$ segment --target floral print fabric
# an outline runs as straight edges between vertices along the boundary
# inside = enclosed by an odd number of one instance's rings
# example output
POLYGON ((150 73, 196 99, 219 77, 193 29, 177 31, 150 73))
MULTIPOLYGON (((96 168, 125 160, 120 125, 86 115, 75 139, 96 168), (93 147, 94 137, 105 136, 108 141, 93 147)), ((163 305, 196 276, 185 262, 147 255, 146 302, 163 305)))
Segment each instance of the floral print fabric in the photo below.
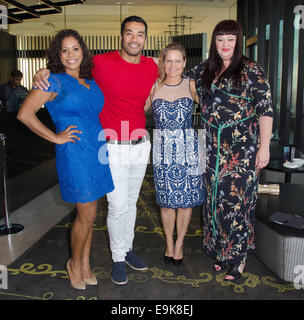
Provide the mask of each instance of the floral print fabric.
POLYGON ((241 84, 236 88, 232 88, 232 80, 223 78, 212 85, 212 96, 202 96, 201 83, 201 77, 206 66, 204 62, 189 71, 186 75, 195 80, 201 106, 202 126, 206 131, 206 146, 207 150, 206 171, 204 179, 207 192, 207 200, 203 213, 203 249, 211 256, 220 261, 228 261, 233 264, 243 263, 254 248, 254 215, 257 196, 258 177, 255 167, 256 154, 258 150, 259 140, 259 117, 264 116, 272 117, 271 95, 268 81, 264 72, 258 64, 244 57, 241 75, 241 84))

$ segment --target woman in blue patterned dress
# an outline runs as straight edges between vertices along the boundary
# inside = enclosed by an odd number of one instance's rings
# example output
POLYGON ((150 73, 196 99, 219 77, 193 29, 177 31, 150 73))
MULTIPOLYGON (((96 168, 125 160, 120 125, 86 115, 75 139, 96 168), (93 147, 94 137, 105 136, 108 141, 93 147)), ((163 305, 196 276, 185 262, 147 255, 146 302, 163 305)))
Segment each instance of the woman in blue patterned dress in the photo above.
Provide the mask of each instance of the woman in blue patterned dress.
POLYGON ((204 181, 207 189, 207 200, 203 214, 203 249, 217 261, 214 265, 215 270, 220 271, 229 266, 225 279, 233 281, 241 277, 248 255, 254 248, 254 219, 258 182, 258 171, 267 165, 270 156, 269 147, 272 130, 272 112, 270 87, 266 76, 260 65, 243 56, 242 44, 243 38, 240 24, 232 20, 224 20, 217 25, 214 30, 208 59, 192 69, 187 75, 196 81, 196 86, 200 100, 202 120, 202 125, 206 130, 207 163, 204 181))
POLYGON ((153 136, 153 168, 157 202, 160 207, 162 221, 167 243, 164 259, 166 263, 172 262, 176 265, 180 265, 183 260, 183 243, 191 217, 193 207, 202 205, 204 198, 204 190, 202 178, 202 164, 199 160, 199 147, 197 135, 192 126, 193 99, 197 98, 195 91, 195 82, 181 77, 186 63, 186 56, 184 48, 180 44, 172 43, 160 52, 159 66, 160 76, 152 90, 145 109, 151 103, 156 129, 153 136), (177 238, 174 244, 173 236, 176 223, 177 238))
POLYGON ((52 41, 48 54, 48 68, 52 73, 48 80, 50 84, 48 90, 33 89, 24 102, 18 114, 18 118, 35 133, 45 139, 56 144, 56 164, 61 193, 63 200, 76 204, 77 214, 71 232, 71 249, 72 257, 67 261, 66 266, 70 280, 71 286, 77 289, 85 289, 86 285, 97 285, 97 280, 91 271, 89 259, 93 229, 93 224, 96 218, 97 200, 114 189, 112 178, 106 156, 106 144, 101 126, 98 117, 104 102, 103 94, 91 76, 91 72, 93 65, 90 53, 80 35, 75 30, 61 30, 52 41), (37 117, 36 113, 44 103, 56 126, 56 133, 47 128, 37 117))

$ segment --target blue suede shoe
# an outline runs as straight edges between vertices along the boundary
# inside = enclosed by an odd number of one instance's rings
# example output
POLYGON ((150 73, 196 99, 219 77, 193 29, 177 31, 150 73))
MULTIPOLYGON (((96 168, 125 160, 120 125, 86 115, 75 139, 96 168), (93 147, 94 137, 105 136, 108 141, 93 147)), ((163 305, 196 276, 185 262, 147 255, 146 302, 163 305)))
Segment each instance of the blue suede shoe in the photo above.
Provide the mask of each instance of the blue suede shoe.
POLYGON ((143 260, 136 255, 132 249, 131 251, 127 252, 127 254, 125 260, 125 261, 132 269, 140 271, 143 271, 148 269, 147 265, 143 262, 143 260))
POLYGON ((122 285, 127 283, 128 281, 128 279, 126 271, 126 266, 124 261, 122 262, 114 262, 112 269, 112 280, 115 284, 122 285))

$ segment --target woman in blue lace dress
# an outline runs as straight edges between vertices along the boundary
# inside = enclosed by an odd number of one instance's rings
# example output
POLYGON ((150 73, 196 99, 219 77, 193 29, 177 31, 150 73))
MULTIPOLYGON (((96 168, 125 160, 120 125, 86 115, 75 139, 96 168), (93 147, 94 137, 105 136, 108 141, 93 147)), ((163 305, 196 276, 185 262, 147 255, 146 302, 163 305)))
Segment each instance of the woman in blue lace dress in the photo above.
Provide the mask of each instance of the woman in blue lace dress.
POLYGON ((61 193, 63 200, 76 204, 77 214, 71 232, 71 245, 72 257, 67 262, 66 266, 70 280, 71 286, 77 289, 85 289, 86 285, 96 285, 97 281, 90 268, 89 259, 93 229, 93 224, 96 218, 97 204, 98 199, 114 189, 112 178, 106 156, 106 144, 101 126, 98 117, 104 102, 103 94, 91 76, 91 72, 93 65, 90 53, 80 35, 75 30, 61 30, 51 43, 48 55, 48 69, 52 70, 49 80, 50 86, 47 90, 33 89, 24 102, 18 114, 18 119, 38 135, 47 140, 56 144, 56 164, 61 193), (56 133, 47 128, 37 117, 36 113, 44 103, 56 126, 56 133))
POLYGON ((176 265, 180 265, 183 260, 183 243, 191 217, 193 207, 201 205, 205 198, 202 176, 202 164, 199 160, 200 150, 197 135, 192 126, 193 101, 196 97, 194 81, 181 77, 186 63, 185 49, 179 44, 173 43, 161 51, 159 62, 159 72, 160 76, 155 85, 152 89, 146 107, 152 103, 152 110, 156 128, 153 137, 153 168, 157 202, 160 207, 162 221, 167 243, 164 259, 166 263, 172 262, 176 265), (173 236, 176 223, 177 238, 174 244, 173 236))

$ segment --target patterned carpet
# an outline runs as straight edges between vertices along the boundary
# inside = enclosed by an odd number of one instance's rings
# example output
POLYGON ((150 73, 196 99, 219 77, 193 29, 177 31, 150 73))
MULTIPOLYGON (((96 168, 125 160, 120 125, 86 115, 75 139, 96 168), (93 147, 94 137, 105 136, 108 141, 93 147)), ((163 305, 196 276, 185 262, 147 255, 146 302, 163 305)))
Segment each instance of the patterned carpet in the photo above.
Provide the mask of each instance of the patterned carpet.
POLYGON ((8 268, 8 288, 0 290, 0 300, 143 300, 205 300, 224 299, 241 300, 245 299, 256 300, 292 300, 304 300, 304 289, 296 290, 292 283, 286 283, 278 278, 258 261, 254 256, 250 256, 242 279, 235 283, 223 281, 225 272, 216 273, 212 268, 213 260, 206 255, 201 249, 200 208, 195 208, 184 245, 184 261, 181 266, 167 265, 162 261, 165 248, 164 236, 160 218, 159 209, 156 205, 154 188, 152 168, 149 164, 138 203, 138 214, 135 233, 134 248, 135 252, 141 256, 150 268, 144 272, 137 272, 127 267, 129 282, 123 286, 115 285, 111 280, 111 269, 112 263, 109 248, 109 243, 106 225, 107 203, 105 197, 99 201, 98 216, 95 224, 91 257, 91 265, 95 274, 99 281, 98 286, 87 287, 86 291, 78 291, 70 287, 64 265, 69 256, 69 235, 72 223, 76 212, 72 212, 13 263, 8 268))

